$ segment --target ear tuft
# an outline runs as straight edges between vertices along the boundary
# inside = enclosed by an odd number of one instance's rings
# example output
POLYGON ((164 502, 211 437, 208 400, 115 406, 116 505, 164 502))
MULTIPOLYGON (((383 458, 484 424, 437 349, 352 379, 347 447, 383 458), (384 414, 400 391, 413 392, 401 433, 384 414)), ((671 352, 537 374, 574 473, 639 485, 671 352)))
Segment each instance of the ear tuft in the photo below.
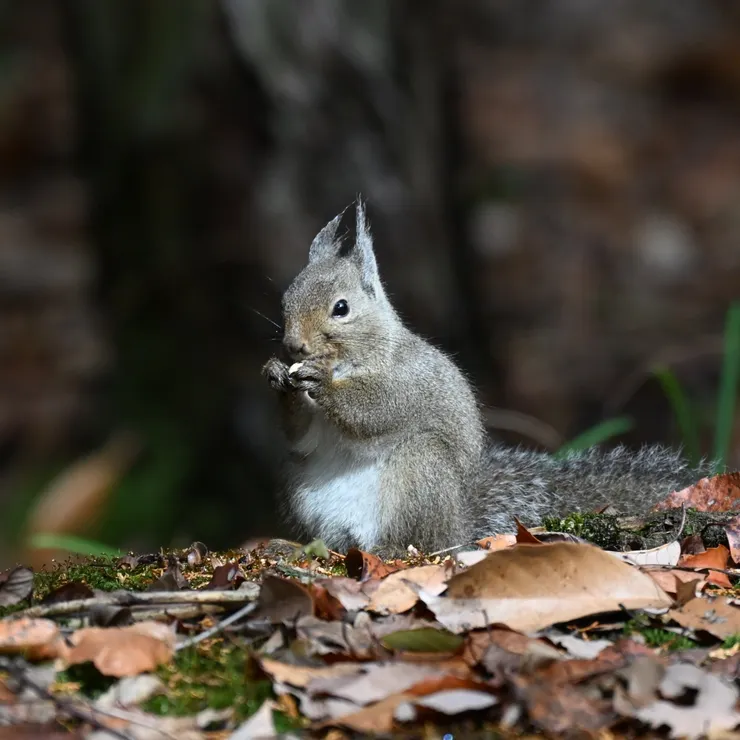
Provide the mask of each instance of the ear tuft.
POLYGON ((341 245, 336 239, 336 234, 345 211, 343 211, 338 215, 327 223, 315 237, 310 245, 309 254, 309 263, 324 260, 336 256, 338 253, 341 245))
POLYGON ((370 292, 375 293, 381 292, 378 270, 373 248, 373 243, 371 234, 367 224, 365 204, 358 195, 356 210, 356 235, 354 248, 351 253, 360 268, 363 287, 370 292))

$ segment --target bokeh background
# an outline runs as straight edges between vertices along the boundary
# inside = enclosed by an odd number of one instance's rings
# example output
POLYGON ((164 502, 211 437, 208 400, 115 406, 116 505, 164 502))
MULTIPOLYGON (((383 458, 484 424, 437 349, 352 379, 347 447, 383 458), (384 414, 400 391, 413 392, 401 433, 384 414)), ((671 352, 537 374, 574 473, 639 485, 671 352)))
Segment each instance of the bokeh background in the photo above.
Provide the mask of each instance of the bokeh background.
POLYGON ((251 536, 280 533, 274 502, 280 445, 274 402, 258 372, 272 350, 281 291, 303 264, 313 233, 361 192, 367 199, 382 273, 400 311, 417 330, 454 354, 480 389, 494 437, 550 449, 604 418, 628 413, 636 423, 622 443, 680 442, 669 405, 651 370, 667 365, 684 384, 702 415, 701 444, 709 448, 726 310, 740 292, 740 5, 732 0, 513 0, 22 0, 0 0, 0 560, 26 555, 28 534, 52 530, 137 549, 202 540, 213 547, 238 544, 251 536))

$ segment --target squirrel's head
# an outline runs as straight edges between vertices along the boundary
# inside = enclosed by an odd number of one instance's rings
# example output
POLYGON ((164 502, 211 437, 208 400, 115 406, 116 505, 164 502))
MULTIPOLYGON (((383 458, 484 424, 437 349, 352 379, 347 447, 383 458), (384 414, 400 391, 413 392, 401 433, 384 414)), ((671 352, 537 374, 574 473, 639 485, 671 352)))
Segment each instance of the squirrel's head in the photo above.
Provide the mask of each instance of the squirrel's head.
POLYGON ((295 279, 283 296, 284 348, 295 361, 313 356, 336 358, 357 354, 361 348, 371 346, 374 340, 387 334, 388 324, 395 316, 381 284, 369 229, 367 225, 364 204, 359 200, 356 207, 356 232, 354 241, 339 238, 337 234, 344 212, 333 219, 316 235, 310 247, 308 263, 295 279))

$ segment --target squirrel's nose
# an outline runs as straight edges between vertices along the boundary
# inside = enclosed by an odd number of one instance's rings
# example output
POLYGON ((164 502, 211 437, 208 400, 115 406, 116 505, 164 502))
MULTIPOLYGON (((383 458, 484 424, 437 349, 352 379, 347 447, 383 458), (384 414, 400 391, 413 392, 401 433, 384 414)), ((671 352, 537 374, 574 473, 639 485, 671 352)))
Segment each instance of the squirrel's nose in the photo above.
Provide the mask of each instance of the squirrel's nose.
POLYGON ((293 337, 286 336, 283 341, 283 344, 286 350, 292 357, 305 356, 309 355, 309 350, 307 344, 300 339, 293 337))

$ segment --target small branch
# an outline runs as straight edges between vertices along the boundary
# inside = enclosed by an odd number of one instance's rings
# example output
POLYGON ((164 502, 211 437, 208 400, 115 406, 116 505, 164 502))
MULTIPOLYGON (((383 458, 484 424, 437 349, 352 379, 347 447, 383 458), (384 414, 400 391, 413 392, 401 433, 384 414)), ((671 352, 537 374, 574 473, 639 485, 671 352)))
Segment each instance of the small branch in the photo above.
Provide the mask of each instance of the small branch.
POLYGON ((98 710, 80 701, 75 701, 59 698, 43 687, 38 685, 29 677, 25 667, 25 661, 18 659, 13 660, 5 658, 0 658, 0 666, 11 674, 21 687, 28 688, 43 700, 51 702, 60 710, 70 716, 88 722, 98 729, 102 730, 122 740, 135 740, 131 735, 123 731, 112 728, 95 717, 96 712, 105 716, 105 711, 98 710))
POLYGON ((107 606, 174 605, 211 604, 215 605, 240 604, 253 601, 259 591, 255 588, 230 591, 202 590, 192 591, 160 592, 113 592, 90 598, 44 605, 38 605, 15 613, 7 619, 22 617, 35 618, 57 616, 67 616, 87 612, 94 607, 107 606))
POLYGON ((257 603, 253 602, 247 604, 229 616, 223 619, 217 624, 201 633, 180 643, 176 646, 176 650, 179 651, 193 646, 214 636, 222 631, 227 627, 249 614, 256 609, 257 603))

